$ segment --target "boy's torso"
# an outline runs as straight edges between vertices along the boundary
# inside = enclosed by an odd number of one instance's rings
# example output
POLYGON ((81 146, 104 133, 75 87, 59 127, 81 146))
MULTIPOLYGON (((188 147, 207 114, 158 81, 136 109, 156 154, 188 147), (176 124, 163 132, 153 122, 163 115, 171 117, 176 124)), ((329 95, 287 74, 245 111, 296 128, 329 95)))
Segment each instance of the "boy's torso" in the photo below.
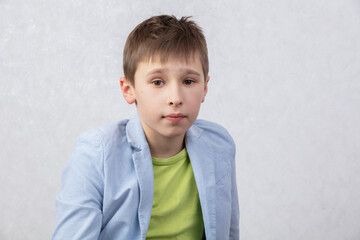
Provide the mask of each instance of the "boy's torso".
MULTIPOLYGON (((87 223, 89 231, 96 225, 101 225, 101 230, 98 239, 144 239, 149 225, 152 207, 154 186, 152 162, 149 149, 137 115, 129 121, 125 120, 121 122, 92 130, 84 134, 82 141, 92 145, 93 153, 100 156, 96 162, 90 162, 76 163, 77 159, 71 159, 64 173, 74 171, 81 167, 83 172, 95 174, 87 178, 94 179, 94 184, 86 190, 92 192, 96 199, 95 203, 89 203, 90 199, 83 196, 75 198, 64 191, 60 192, 57 200, 59 207, 58 211, 71 211, 71 204, 66 206, 66 210, 63 203, 71 199, 79 199, 73 205, 82 204, 95 209, 91 212, 99 219, 87 223), (98 171, 87 171, 83 169, 88 167, 98 171), (95 207, 99 206, 100 210, 95 207)), ((199 194, 207 239, 224 239, 229 236, 230 222, 234 210, 231 205, 237 190, 232 186, 232 170, 235 151, 234 143, 226 130, 216 124, 201 120, 197 120, 186 134, 185 144, 190 158, 199 194)), ((74 184, 73 188, 80 188, 73 183, 79 181, 71 178, 63 182, 63 186, 74 184)), ((85 146, 83 150, 81 146, 74 151, 87 151, 85 146)), ((72 191, 76 194, 83 194, 79 191, 72 191)))

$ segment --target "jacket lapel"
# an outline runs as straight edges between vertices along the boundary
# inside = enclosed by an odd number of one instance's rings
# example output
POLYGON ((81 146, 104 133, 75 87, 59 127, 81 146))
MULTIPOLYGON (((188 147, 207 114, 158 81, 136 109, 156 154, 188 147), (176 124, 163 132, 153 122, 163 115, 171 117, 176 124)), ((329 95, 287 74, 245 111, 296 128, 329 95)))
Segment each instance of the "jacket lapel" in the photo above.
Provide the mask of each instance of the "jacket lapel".
POLYGON ((138 216, 140 225, 141 233, 141 239, 145 239, 147 231, 150 221, 151 214, 153 201, 154 181, 152 161, 151 156, 150 150, 145 137, 138 115, 136 115, 129 121, 126 127, 127 139, 129 143, 133 148, 133 154, 132 156, 135 168, 136 174, 138 179, 140 191, 140 196, 138 212, 138 216))
POLYGON ((216 202, 215 195, 216 197, 215 180, 215 173, 214 158, 216 155, 213 148, 209 147, 205 141, 201 141, 201 136, 203 130, 194 125, 186 132, 186 139, 185 141, 187 150, 192 166, 198 190, 205 228, 206 238, 209 239, 215 239, 216 233, 216 202))

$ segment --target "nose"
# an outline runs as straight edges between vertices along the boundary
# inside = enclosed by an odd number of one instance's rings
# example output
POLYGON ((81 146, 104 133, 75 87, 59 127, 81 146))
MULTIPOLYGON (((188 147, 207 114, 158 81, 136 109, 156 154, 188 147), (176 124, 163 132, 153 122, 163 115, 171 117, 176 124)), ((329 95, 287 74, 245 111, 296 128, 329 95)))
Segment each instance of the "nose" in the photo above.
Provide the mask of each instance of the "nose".
POLYGON ((181 87, 180 87, 175 84, 174 85, 170 87, 169 95, 169 99, 168 104, 171 106, 181 106, 183 103, 183 95, 181 91, 181 87))

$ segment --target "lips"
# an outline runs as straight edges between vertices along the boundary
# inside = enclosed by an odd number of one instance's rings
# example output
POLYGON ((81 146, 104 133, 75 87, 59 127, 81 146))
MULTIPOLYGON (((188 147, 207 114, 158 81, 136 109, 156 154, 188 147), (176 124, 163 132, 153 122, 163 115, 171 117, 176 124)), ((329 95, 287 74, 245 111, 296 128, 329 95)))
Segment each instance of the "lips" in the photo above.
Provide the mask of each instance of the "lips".
POLYGON ((180 113, 173 113, 171 114, 165 115, 164 118, 172 122, 178 122, 184 119, 185 117, 185 115, 180 113))
POLYGON ((179 118, 183 118, 186 116, 184 114, 178 113, 174 113, 164 116, 165 117, 179 118))

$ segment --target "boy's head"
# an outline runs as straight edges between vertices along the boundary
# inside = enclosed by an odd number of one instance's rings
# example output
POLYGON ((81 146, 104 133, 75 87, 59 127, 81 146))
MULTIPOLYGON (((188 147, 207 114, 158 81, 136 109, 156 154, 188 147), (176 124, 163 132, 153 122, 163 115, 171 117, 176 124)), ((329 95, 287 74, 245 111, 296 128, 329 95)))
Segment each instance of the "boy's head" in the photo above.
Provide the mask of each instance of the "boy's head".
POLYGON ((184 17, 179 20, 172 16, 163 15, 150 18, 137 26, 130 34, 127 40, 124 51, 124 69, 125 77, 120 79, 121 88, 125 99, 129 104, 136 103, 139 118, 152 152, 156 144, 164 143, 168 149, 175 141, 182 146, 185 134, 197 118, 201 104, 204 100, 207 93, 207 85, 209 80, 208 71, 208 62, 206 42, 201 29, 193 22, 184 17))
POLYGON ((175 16, 161 15, 149 18, 138 25, 129 35, 124 48, 123 59, 123 66, 124 74, 128 81, 130 81, 131 85, 135 86, 135 78, 134 78, 138 65, 142 61, 149 61, 155 57, 159 57, 161 62, 163 63, 173 59, 186 61, 190 58, 196 55, 200 57, 203 72, 205 77, 207 77, 209 69, 208 54, 206 42, 204 35, 200 27, 188 17, 183 17, 178 20, 175 16))

